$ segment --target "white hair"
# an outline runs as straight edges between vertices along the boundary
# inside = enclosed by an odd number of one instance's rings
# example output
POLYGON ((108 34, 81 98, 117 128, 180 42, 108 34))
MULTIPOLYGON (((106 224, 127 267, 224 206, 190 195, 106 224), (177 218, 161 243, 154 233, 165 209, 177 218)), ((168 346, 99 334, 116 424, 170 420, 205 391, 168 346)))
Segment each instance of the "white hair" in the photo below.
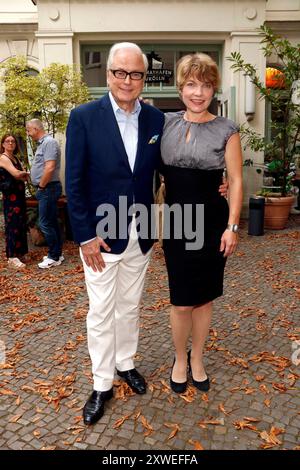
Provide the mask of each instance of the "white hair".
POLYGON ((36 118, 32 119, 28 121, 27 120, 27 124, 28 124, 40 130, 44 130, 44 126, 41 120, 40 120, 36 118))
POLYGON ((134 43, 128 42, 121 42, 113 45, 110 50, 109 53, 107 61, 107 69, 108 71, 111 67, 113 63, 114 56, 116 52, 122 49, 132 49, 142 56, 146 72, 148 68, 148 61, 146 56, 138 45, 134 43))

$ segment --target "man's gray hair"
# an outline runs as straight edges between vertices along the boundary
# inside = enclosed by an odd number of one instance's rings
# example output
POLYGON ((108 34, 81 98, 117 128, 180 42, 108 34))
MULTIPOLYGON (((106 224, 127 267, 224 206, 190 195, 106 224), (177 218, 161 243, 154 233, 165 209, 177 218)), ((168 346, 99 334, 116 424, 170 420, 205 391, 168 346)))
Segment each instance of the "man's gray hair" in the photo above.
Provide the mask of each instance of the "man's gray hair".
POLYGON ((108 70, 112 67, 114 56, 116 52, 122 49, 133 49, 142 56, 146 72, 148 68, 148 61, 146 56, 138 45, 134 43, 128 42, 121 42, 113 45, 110 50, 109 53, 107 61, 107 70, 108 70))
POLYGON ((40 130, 44 130, 44 126, 41 120, 40 120, 36 118, 35 118, 33 119, 32 119, 28 121, 27 120, 27 124, 28 124, 35 127, 40 130))

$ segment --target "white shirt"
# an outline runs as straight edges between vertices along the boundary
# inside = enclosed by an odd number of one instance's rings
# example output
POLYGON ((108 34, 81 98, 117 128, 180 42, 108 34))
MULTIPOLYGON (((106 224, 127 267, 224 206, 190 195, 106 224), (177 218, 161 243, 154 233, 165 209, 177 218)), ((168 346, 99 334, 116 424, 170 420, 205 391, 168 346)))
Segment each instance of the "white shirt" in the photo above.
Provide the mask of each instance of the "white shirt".
MULTIPOLYGON (((127 155, 130 167, 133 173, 133 171, 136 157, 138 141, 138 120, 141 109, 140 103, 138 99, 136 100, 133 111, 128 113, 121 109, 114 99, 113 95, 109 91, 109 97, 120 132, 122 139, 127 155)), ((83 245, 95 239, 97 237, 83 242, 79 245, 83 245)))
POLYGON ((136 101, 134 107, 132 111, 128 113, 121 109, 114 99, 113 95, 109 91, 109 96, 111 103, 119 128, 123 143, 127 154, 130 167, 133 172, 136 157, 138 140, 138 120, 141 109, 141 106, 138 99, 136 101))

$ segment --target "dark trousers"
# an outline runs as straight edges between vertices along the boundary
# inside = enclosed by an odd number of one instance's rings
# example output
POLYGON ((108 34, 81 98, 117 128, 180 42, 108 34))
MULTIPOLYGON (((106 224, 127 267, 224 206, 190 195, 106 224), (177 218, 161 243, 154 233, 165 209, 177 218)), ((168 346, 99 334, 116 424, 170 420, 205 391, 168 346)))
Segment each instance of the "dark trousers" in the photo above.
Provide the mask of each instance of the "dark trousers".
POLYGON ((48 257, 56 261, 57 261, 62 253, 62 240, 58 220, 57 201, 62 193, 62 187, 60 182, 52 182, 47 184, 46 188, 43 190, 38 190, 36 195, 39 205, 39 226, 45 237, 48 247, 48 257))

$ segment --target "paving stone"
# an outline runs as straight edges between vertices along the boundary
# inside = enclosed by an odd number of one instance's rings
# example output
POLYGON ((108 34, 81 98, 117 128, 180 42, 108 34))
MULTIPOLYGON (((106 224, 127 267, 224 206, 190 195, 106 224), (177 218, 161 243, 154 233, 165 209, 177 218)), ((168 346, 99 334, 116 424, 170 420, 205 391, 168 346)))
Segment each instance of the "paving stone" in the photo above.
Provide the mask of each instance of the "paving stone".
POLYGON ((215 434, 219 435, 223 435, 227 433, 227 428, 224 426, 216 426, 215 429, 215 434))
POLYGON ((88 446, 87 444, 75 442, 74 444, 74 448, 75 447, 81 450, 86 450, 88 446))
POLYGON ((10 431, 6 431, 6 432, 2 434, 2 438, 6 440, 7 442, 11 437, 15 436, 13 435, 15 434, 10 431))
POLYGON ((39 440, 35 438, 31 441, 30 442, 30 446, 34 449, 39 450, 45 445, 47 445, 42 442, 42 440, 39 440))
POLYGON ((262 411, 264 409, 264 405, 261 403, 255 402, 250 405, 250 409, 258 411, 262 411))
MULTIPOLYGON (((284 444, 275 449, 293 449, 299 441, 300 418, 297 414, 300 407, 299 382, 295 383, 293 389, 281 394, 272 387, 272 382, 288 385, 287 372, 298 372, 293 364, 284 374, 279 374, 274 365, 267 361, 254 362, 251 358, 266 351, 287 358, 291 357, 291 342, 288 335, 293 335, 298 320, 294 285, 296 281, 298 240, 300 216, 292 216, 287 229, 279 232, 266 231, 264 237, 251 237, 247 235, 247 224, 242 225, 238 254, 228 259, 226 268, 224 296, 215 300, 211 334, 207 346, 213 343, 222 350, 205 348, 204 363, 211 380, 211 390, 206 395, 198 392, 193 402, 187 403, 171 391, 163 392, 162 379, 168 385, 173 356, 173 350, 169 320, 168 292, 165 266, 161 249, 155 248, 146 280, 141 313, 142 325, 136 366, 149 382, 160 388, 141 396, 136 395, 124 401, 115 398, 107 404, 104 416, 92 427, 85 427, 83 432, 75 433, 83 426, 82 421, 77 422, 73 419, 82 415, 82 408, 92 390, 91 367, 86 341, 86 316, 88 301, 77 247, 69 241, 64 245, 66 260, 55 272, 43 273, 36 270, 36 264, 46 252, 44 248, 30 247, 31 263, 25 273, 15 273, 14 282, 9 286, 13 295, 21 285, 27 292, 27 298, 35 294, 39 300, 34 303, 16 302, 11 297, 10 304, 1 305, 0 329, 7 330, 11 328, 12 315, 9 309, 22 306, 23 314, 16 313, 14 319, 19 320, 29 313, 38 312, 46 316, 46 320, 29 324, 9 334, 7 350, 13 350, 18 344, 16 375, 8 377, 10 388, 15 391, 20 390, 21 406, 16 406, 15 397, 7 397, 4 408, 0 406, 0 447, 4 449, 29 450, 53 445, 57 449, 80 450, 126 449, 139 450, 192 450, 190 439, 200 441, 204 449, 231 450, 258 450, 262 442, 254 432, 246 429, 239 431, 234 428, 232 422, 244 420, 246 416, 259 419, 259 423, 252 423, 260 430, 270 431, 271 426, 284 428, 285 433, 279 436, 284 444), (64 378, 73 374, 77 375, 71 386, 74 392, 68 397, 62 399, 58 411, 39 394, 21 389, 24 385, 36 387, 35 381, 57 381, 57 387, 64 386, 57 377, 64 378), (123 416, 140 412, 155 430, 148 436, 144 436, 145 428, 140 420, 131 417, 118 429, 113 428, 114 423, 123 416), (206 430, 199 427, 201 420, 224 418, 224 426, 207 425, 206 430), (163 423, 177 423, 181 429, 174 438, 168 439, 172 429, 165 427, 163 423), (48 326, 52 328, 37 335, 29 334, 36 328, 48 326), (244 359, 250 368, 245 369, 232 359, 244 359), (267 396, 258 388, 262 384, 267 385, 271 393, 267 396), (15 424, 8 421, 22 411, 22 416, 15 424), (67 285, 71 296, 63 299, 62 293, 67 285), (231 414, 227 416, 219 410, 220 403, 231 414), (246 388, 254 388, 256 393, 245 395, 246 388), (271 400, 269 409, 262 403, 266 398, 271 400), (255 379, 256 375, 266 376, 261 383, 255 379), (36 429, 41 433, 39 439, 32 434, 36 429), (164 371, 154 376, 150 376, 162 367, 164 371), (279 282, 282 289, 272 288, 279 282), (232 393, 234 387, 242 388, 232 393)), ((3 267, 1 274, 5 282, 11 283, 11 274, 3 267)), ((0 376, 0 381, 7 383, 8 376, 0 376)), ((0 232, 0 249, 3 249, 3 237, 0 232)), ((51 398, 55 396, 55 388, 51 388, 51 398)))
POLYGON ((16 441, 11 444, 7 443, 8 448, 14 450, 23 450, 25 445, 25 443, 21 441, 16 441))
POLYGON ((21 417, 18 421, 18 425, 19 424, 23 426, 27 426, 29 423, 29 421, 22 418, 21 417))
POLYGON ((22 425, 21 424, 13 423, 9 423, 6 427, 7 430, 10 431, 15 432, 21 429, 22 427, 22 425))
POLYGON ((97 445, 102 448, 105 449, 107 445, 111 442, 111 438, 109 437, 103 436, 102 435, 98 441, 97 440, 97 445))
POLYGON ((18 435, 16 434, 12 436, 7 442, 8 447, 10 447, 12 443, 14 443, 17 439, 18 441, 18 435))
MULTIPOLYGON (((297 435, 289 433, 290 434, 285 434, 283 438, 282 438, 285 444, 288 442, 293 443, 297 443, 299 442, 298 439, 297 435)), ((289 432, 291 431, 289 428, 289 432)), ((299 431, 298 432, 299 434, 299 431)))
POLYGON ((295 436, 300 435, 300 429, 299 427, 297 428, 293 426, 290 426, 286 429, 290 430, 288 431, 295 436))
POLYGON ((99 438, 99 435, 95 433, 92 434, 87 437, 86 436, 85 442, 92 445, 96 444, 99 438))
POLYGON ((33 440, 34 436, 31 434, 26 434, 22 436, 22 440, 26 442, 29 442, 33 440))
POLYGON ((264 415, 262 419, 263 422, 269 423, 273 423, 274 421, 273 417, 265 415, 264 415))

